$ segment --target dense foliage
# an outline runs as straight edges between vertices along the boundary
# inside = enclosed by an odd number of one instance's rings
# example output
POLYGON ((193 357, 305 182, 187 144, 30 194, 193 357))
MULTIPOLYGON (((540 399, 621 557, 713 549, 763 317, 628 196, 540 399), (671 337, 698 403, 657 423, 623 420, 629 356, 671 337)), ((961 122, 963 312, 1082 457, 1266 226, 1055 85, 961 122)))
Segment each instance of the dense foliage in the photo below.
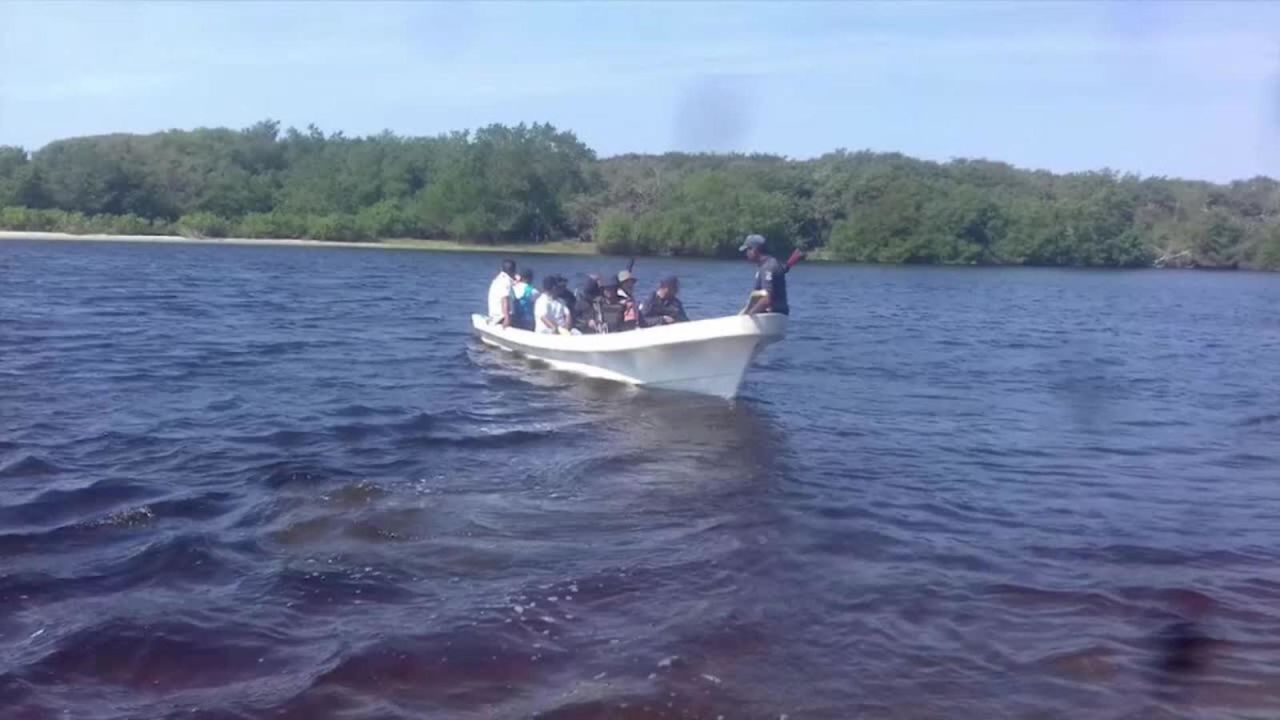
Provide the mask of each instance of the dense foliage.
POLYGON ((406 138, 389 133, 363 138, 281 128, 270 120, 239 131, 219 128, 59 140, 31 154, 17 148, 0 147, 0 228, 138 234, 177 232, 194 236, 305 237, 327 240, 365 240, 387 237, 432 237, 477 242, 532 242, 568 237, 595 240, 602 251, 626 254, 729 255, 746 232, 762 232, 780 247, 822 248, 829 257, 860 262, 1061 265, 1134 267, 1152 265, 1280 268, 1280 181, 1262 177, 1227 184, 1122 175, 1108 171, 1060 175, 976 159, 933 163, 894 154, 836 152, 807 162, 762 155, 628 155, 601 160, 571 133, 545 125, 500 126, 428 138, 406 138))

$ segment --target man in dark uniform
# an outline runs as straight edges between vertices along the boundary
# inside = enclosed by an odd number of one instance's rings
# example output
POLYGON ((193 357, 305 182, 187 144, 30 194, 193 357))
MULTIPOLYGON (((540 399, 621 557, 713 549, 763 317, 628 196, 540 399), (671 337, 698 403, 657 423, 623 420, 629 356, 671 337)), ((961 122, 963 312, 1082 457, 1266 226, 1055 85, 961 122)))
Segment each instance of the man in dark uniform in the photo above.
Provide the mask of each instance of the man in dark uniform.
POLYGON ((679 288, 678 279, 674 276, 669 276, 661 280, 658 288, 642 306, 640 311, 644 324, 648 326, 688 321, 688 317, 678 296, 679 288))
POLYGON ((787 267, 775 258, 767 254, 766 238, 755 233, 746 237, 738 251, 745 253, 748 260, 757 264, 758 268, 755 278, 754 288, 749 303, 743 314, 773 313, 789 314, 789 307, 787 299, 786 278, 787 267))
POLYGON ((601 297, 600 301, 601 317, 601 325, 597 332, 616 332, 623 329, 624 306, 618 292, 619 288, 616 278, 610 276, 605 278, 601 286, 601 297))
POLYGON ((590 333, 605 332, 604 323, 601 309, 603 300, 599 282, 595 277, 588 277, 582 289, 578 292, 575 302, 573 314, 574 325, 581 333, 590 333))

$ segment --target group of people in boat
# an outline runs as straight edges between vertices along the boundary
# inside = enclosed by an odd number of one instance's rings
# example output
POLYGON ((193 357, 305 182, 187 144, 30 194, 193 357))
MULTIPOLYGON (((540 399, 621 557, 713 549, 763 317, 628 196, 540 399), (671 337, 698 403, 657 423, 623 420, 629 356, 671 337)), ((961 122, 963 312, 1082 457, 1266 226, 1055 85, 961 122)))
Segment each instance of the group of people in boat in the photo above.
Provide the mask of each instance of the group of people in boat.
MULTIPOLYGON (((590 275, 575 293, 564 276, 551 274, 537 283, 534 271, 526 267, 518 269, 514 260, 502 260, 500 271, 490 284, 488 295, 488 317, 490 322, 543 334, 571 334, 610 333, 682 322, 689 319, 679 298, 680 285, 677 276, 663 277, 647 299, 641 300, 637 290, 638 280, 629 268, 611 276, 590 275)), ((785 275, 789 267, 767 254, 765 238, 754 234, 746 237, 739 250, 758 266, 754 288, 744 314, 771 312, 785 314, 789 312, 786 293, 785 275)))
POLYGON ((638 280, 628 269, 603 279, 597 275, 590 275, 576 292, 571 290, 567 278, 554 274, 546 276, 538 284, 534 271, 528 267, 517 269, 513 260, 504 260, 499 273, 491 282, 488 299, 489 318, 491 322, 539 333, 556 334, 608 333, 686 321, 688 317, 679 298, 679 280, 674 276, 664 277, 646 300, 641 300, 637 290, 638 280))

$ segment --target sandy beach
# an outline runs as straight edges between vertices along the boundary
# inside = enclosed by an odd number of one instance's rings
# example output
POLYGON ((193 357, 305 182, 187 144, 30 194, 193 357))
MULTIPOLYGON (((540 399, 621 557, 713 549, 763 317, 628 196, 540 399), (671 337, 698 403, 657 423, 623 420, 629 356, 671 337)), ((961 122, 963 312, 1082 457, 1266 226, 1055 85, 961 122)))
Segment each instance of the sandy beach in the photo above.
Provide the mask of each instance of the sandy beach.
POLYGON ((79 234, 0 230, 0 241, 25 240, 57 241, 149 243, 224 245, 315 247, 339 247, 390 250, 411 250, 524 254, 597 254, 594 244, 572 241, 562 241, 537 244, 496 244, 490 245, 468 244, 445 240, 393 239, 364 242, 346 242, 299 239, 251 238, 196 238, 174 235, 135 235, 79 234))

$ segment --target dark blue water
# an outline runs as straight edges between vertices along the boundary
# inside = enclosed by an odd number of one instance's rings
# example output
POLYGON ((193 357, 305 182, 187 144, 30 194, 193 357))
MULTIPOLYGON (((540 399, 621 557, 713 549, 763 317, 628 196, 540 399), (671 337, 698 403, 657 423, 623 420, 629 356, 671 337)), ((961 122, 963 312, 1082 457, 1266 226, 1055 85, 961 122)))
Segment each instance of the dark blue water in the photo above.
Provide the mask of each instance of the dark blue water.
MULTIPOLYGON (((9 718, 1127 718, 1280 716, 1280 276, 1168 272, 856 268, 804 264, 792 274, 793 332, 762 359, 736 403, 642 392, 562 375, 483 348, 469 338, 466 313, 481 306, 497 257, 359 250, 0 242, 0 717, 9 718), (1206 638, 1190 662, 1174 662, 1161 634, 1180 619, 1206 638)), ((641 259, 641 278, 679 272, 690 312, 700 317, 737 310, 753 273, 746 264, 641 259)), ((617 270, 604 258, 529 258, 541 273, 617 270)))

